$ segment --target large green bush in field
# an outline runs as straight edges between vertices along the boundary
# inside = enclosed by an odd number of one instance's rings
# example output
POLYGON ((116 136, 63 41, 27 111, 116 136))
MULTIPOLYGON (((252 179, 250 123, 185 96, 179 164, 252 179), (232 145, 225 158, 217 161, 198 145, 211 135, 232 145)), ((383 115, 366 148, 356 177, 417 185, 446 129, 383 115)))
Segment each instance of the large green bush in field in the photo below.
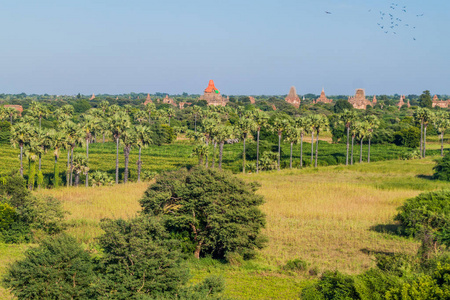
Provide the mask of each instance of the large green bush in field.
POLYGON ((36 248, 32 248, 26 251, 24 259, 17 261, 10 266, 3 281, 3 285, 11 290, 11 293, 19 299, 90 299, 93 295, 92 284, 94 281, 93 265, 88 253, 83 250, 80 244, 77 243, 75 239, 66 235, 62 235, 45 239, 40 246, 36 248))
POLYGON ((230 172, 196 167, 189 170, 183 169, 173 172, 167 172, 157 177, 156 182, 148 188, 141 202, 144 214, 159 216, 164 220, 166 227, 172 234, 181 235, 187 235, 195 248, 195 256, 210 254, 217 258, 224 258, 229 252, 237 252, 246 257, 252 256, 255 249, 262 248, 265 239, 261 236, 261 230, 265 224, 265 216, 258 207, 264 202, 262 196, 255 195, 256 185, 246 183, 234 176, 230 172))
POLYGON ((446 154, 443 158, 439 159, 436 160, 436 166, 432 168, 436 172, 433 174, 433 178, 440 180, 446 181, 450 181, 450 155, 446 154))

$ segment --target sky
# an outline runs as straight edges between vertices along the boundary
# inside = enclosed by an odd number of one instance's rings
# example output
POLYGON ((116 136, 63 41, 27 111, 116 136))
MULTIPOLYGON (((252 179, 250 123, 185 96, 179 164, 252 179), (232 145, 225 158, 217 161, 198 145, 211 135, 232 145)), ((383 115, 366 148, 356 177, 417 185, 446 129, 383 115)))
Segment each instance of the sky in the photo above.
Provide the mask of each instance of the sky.
POLYGON ((187 1, 121 0, 35 1, 23 0, 19 1, 0 1, 0 93, 55 94, 59 95, 92 94, 152 93, 156 92, 202 94, 211 78, 223 95, 270 95, 287 94, 291 85, 295 86, 298 94, 320 93, 323 87, 328 95, 352 95, 357 88, 364 88, 367 95, 380 94, 419 94, 428 89, 433 94, 450 94, 450 0, 390 0, 286 0, 270 1, 220 0, 212 1, 195 0, 187 1), (389 12, 399 25, 390 30, 389 12))

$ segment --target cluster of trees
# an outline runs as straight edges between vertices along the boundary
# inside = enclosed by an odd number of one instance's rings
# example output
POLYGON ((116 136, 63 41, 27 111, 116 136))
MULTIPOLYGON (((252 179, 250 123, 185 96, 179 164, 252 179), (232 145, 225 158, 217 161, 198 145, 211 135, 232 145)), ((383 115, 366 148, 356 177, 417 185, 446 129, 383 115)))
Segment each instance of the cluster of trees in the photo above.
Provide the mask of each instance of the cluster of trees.
POLYGON ((252 257, 256 250, 264 246, 265 239, 260 233, 265 224, 265 216, 258 207, 264 202, 262 196, 255 194, 257 186, 253 184, 248 184, 236 178, 230 172, 195 167, 190 170, 182 169, 177 171, 164 173, 158 176, 155 183, 149 187, 141 201, 142 213, 131 220, 103 220, 101 224, 104 234, 98 238, 97 242, 101 251, 96 255, 89 254, 74 238, 64 234, 54 235, 46 239, 37 247, 27 251, 24 258, 13 263, 8 269, 2 283, 12 294, 21 299, 37 298, 42 299, 189 299, 224 299, 220 293, 224 287, 223 279, 216 277, 210 277, 195 285, 188 285, 189 271, 185 261, 190 257, 210 256, 216 259, 240 258, 245 259, 252 257))

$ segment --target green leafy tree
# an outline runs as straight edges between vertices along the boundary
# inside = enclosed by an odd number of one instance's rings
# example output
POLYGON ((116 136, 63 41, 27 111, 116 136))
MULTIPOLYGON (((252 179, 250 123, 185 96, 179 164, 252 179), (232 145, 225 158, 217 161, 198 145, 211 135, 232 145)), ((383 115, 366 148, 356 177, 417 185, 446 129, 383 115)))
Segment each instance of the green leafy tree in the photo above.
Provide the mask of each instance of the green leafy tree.
POLYGON ((237 126, 239 133, 243 140, 243 174, 245 174, 245 167, 246 159, 245 161, 246 140, 248 136, 248 134, 257 129, 257 124, 249 117, 251 116, 246 116, 248 117, 239 120, 237 126))
POLYGON ((183 169, 173 172, 167 172, 157 177, 156 182, 146 192, 144 198, 140 200, 143 209, 143 213, 161 217, 167 229, 174 234, 187 235, 194 246, 194 254, 197 259, 202 255, 210 254, 214 257, 224 258, 227 253, 237 252, 246 257, 251 257, 255 250, 262 247, 264 240, 261 235, 261 230, 265 224, 265 217, 258 207, 263 204, 263 197, 255 194, 256 186, 252 184, 248 184, 224 171, 213 169, 206 169, 202 167, 196 167, 189 170, 183 169))
POLYGON ((426 153, 426 140, 427 128, 429 124, 433 122, 434 118, 434 113, 430 110, 426 108, 425 107, 423 114, 423 124, 424 128, 423 129, 423 156, 425 159, 426 153))
POLYGON ((119 181, 119 141, 121 136, 131 125, 129 117, 126 113, 122 112, 118 112, 111 117, 109 118, 108 122, 110 129, 111 132, 115 140, 116 144, 116 176, 115 181, 117 185, 119 181))
POLYGON ((149 103, 145 106, 145 110, 148 114, 148 121, 150 125, 151 122, 151 113, 155 111, 156 111, 156 107, 155 107, 154 103, 151 102, 149 103))
POLYGON ((80 174, 87 174, 89 170, 87 158, 82 155, 78 154, 75 154, 74 157, 74 163, 73 170, 75 174, 75 186, 78 187, 80 178, 80 174))
POLYGON ((420 107, 424 108, 428 108, 431 109, 432 107, 432 100, 431 95, 429 90, 425 90, 420 96, 419 99, 419 103, 420 107))
POLYGON ((31 113, 31 115, 39 120, 39 129, 41 129, 41 124, 42 118, 43 118, 47 117, 50 113, 50 112, 46 106, 38 102, 34 101, 32 101, 29 109, 31 113))
POLYGON ((333 109, 336 114, 340 114, 344 112, 345 110, 349 111, 353 110, 353 108, 352 104, 348 102, 349 101, 342 99, 340 99, 336 101, 334 106, 333 109))
POLYGON ((58 159, 60 154, 60 149, 62 149, 66 144, 66 137, 65 133, 61 131, 51 130, 48 135, 50 140, 51 146, 54 150, 54 176, 53 183, 54 187, 58 187, 60 183, 59 180, 60 180, 59 175, 58 159))
MULTIPOLYGON (((314 126, 316 133, 316 144, 315 161, 314 165, 317 169, 318 155, 319 135, 321 131, 326 130, 327 130, 329 126, 329 122, 327 117, 324 115, 317 115, 316 119, 315 117, 314 120, 314 126)), ((314 142, 312 139, 312 143, 314 142)))
POLYGON ((88 253, 82 249, 81 245, 73 238, 66 235, 54 236, 43 241, 39 247, 33 247, 27 250, 24 258, 15 262, 8 267, 6 275, 3 280, 3 285, 9 289, 13 295, 20 299, 89 299, 95 295, 91 283, 95 281, 93 265, 88 253))
POLYGON ((107 220, 102 222, 101 227, 105 232, 98 240, 103 250, 103 254, 100 260, 98 270, 100 274, 100 297, 107 299, 157 299, 162 293, 175 294, 181 285, 187 283, 189 272, 184 265, 179 242, 171 238, 157 218, 144 216, 129 220, 107 220))
POLYGON ((30 142, 33 131, 32 127, 29 124, 25 123, 18 123, 11 128, 11 143, 14 145, 12 146, 19 145, 20 149, 20 174, 23 178, 23 152, 24 146, 28 144, 30 142))
POLYGON ((139 150, 139 154, 137 164, 138 182, 140 182, 141 171, 142 167, 141 153, 142 149, 146 147, 152 143, 152 133, 149 127, 140 125, 139 125, 134 128, 136 140, 136 145, 138 146, 139 150))
POLYGON ((291 127, 288 127, 285 133, 285 141, 289 143, 290 143, 290 161, 289 168, 292 169, 293 146, 293 145, 298 143, 302 140, 301 131, 297 128, 293 126, 289 126, 291 127))
POLYGON ((363 144, 364 138, 366 138, 370 133, 370 124, 366 121, 361 121, 363 122, 358 122, 356 128, 355 127, 357 138, 359 139, 360 143, 360 161, 358 162, 362 163, 363 144))
POLYGON ((367 115, 364 120, 368 122, 369 126, 368 127, 368 135, 367 133, 368 141, 368 163, 370 163, 370 158, 371 142, 372 136, 373 138, 374 130, 375 130, 380 126, 380 122, 378 118, 374 115, 367 115))
POLYGON ((202 165, 203 165, 203 158, 208 155, 209 148, 206 144, 202 143, 200 143, 195 146, 192 151, 192 155, 194 155, 198 157, 199 163, 197 164, 202 165))
POLYGON ((282 134, 290 125, 290 123, 288 119, 279 117, 273 121, 272 127, 273 131, 277 133, 278 135, 278 165, 277 169, 280 170, 281 150, 281 144, 282 134))
POLYGON ((137 141, 137 138, 135 130, 131 129, 126 129, 128 130, 123 131, 121 135, 121 141, 124 146, 124 162, 125 166, 124 175, 124 183, 127 183, 128 179, 129 171, 129 157, 131 150, 132 147, 136 145, 137 141))
POLYGON ((197 130, 197 119, 201 114, 202 110, 201 107, 200 107, 196 105, 195 104, 192 108, 192 113, 194 116, 194 131, 196 134, 197 130))
POLYGON ((444 154, 444 135, 446 130, 450 127, 450 123, 449 116, 448 112, 444 112, 440 111, 441 112, 437 112, 435 117, 433 121, 435 127, 440 137, 441 143, 441 155, 443 158, 444 154))

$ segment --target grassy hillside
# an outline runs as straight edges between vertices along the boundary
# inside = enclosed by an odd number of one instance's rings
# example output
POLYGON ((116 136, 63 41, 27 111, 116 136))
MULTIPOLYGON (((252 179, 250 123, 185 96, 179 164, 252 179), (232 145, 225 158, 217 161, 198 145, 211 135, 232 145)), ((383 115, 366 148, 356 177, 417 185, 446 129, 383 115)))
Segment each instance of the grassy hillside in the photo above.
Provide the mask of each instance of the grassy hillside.
MULTIPOLYGON (((426 178, 432 174, 433 157, 422 160, 381 162, 349 166, 330 166, 317 169, 287 170, 245 175, 238 175, 245 180, 261 182, 261 187, 258 192, 265 197, 266 201, 262 208, 267 215, 267 226, 264 231, 270 242, 253 261, 225 264, 207 258, 190 262, 194 282, 212 274, 221 274, 226 278, 228 295, 240 299, 295 299, 304 285, 316 277, 304 272, 287 271, 282 268, 288 261, 298 258, 308 262, 311 272, 320 272, 327 269, 338 269, 347 273, 359 273, 373 266, 373 252, 400 252, 415 253, 419 247, 416 241, 395 235, 396 226, 392 220, 397 208, 406 199, 425 191, 450 187, 449 183, 432 181, 426 178)), ((140 209, 138 201, 149 184, 131 184, 98 188, 64 188, 53 190, 43 190, 39 192, 57 197, 63 201, 65 209, 70 212, 68 219, 71 225, 68 231, 89 248, 93 247, 94 240, 101 232, 98 225, 101 218, 133 217, 140 209)), ((0 250, 0 264, 18 258, 27 246, 1 245, 0 250)))

